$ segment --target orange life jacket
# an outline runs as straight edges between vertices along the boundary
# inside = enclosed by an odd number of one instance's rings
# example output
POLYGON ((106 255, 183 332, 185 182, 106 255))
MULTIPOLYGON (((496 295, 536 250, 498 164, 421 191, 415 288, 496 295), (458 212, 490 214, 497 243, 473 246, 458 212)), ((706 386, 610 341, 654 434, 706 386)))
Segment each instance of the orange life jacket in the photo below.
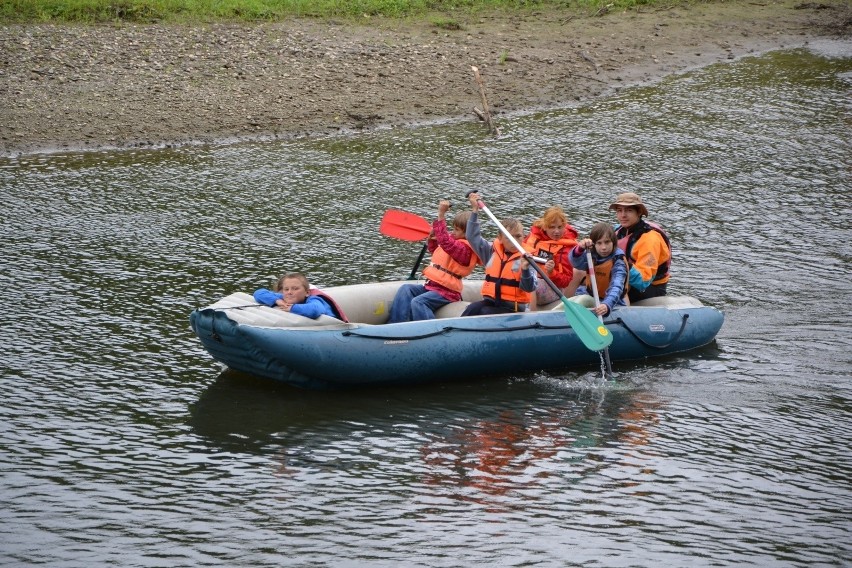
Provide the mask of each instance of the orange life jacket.
MULTIPOLYGON (((607 261, 594 265, 594 271, 599 299, 604 299, 610 284, 612 270, 617 259, 625 259, 624 255, 613 255, 607 261)), ((589 272, 585 279, 585 284, 590 295, 594 292, 591 281, 591 275, 589 272)), ((622 297, 626 296, 629 290, 629 278, 625 278, 625 283, 622 297)))
POLYGON ((642 236, 650 231, 655 231, 660 234, 663 239, 668 250, 668 254, 669 258, 658 266, 657 270, 653 277, 651 284, 662 284, 668 282, 672 255, 671 243, 669 237, 663 228, 658 224, 641 218, 638 223, 633 227, 633 230, 628 233, 626 228, 619 226, 616 230, 616 235, 618 240, 617 247, 625 251, 628 267, 632 266, 636 257, 632 254, 634 247, 642 236))
POLYGON ((485 281, 482 287, 481 293, 483 297, 489 297, 498 302, 505 302, 517 304, 528 304, 531 299, 531 293, 520 289, 520 283, 522 271, 520 265, 523 255, 523 251, 517 251, 511 255, 508 254, 500 239, 495 239, 492 246, 493 252, 485 266, 485 281))
MULTIPOLYGON (((472 253, 468 265, 463 265, 452 258, 444 249, 439 246, 432 254, 431 260, 431 264, 423 270, 423 275, 431 281, 441 285, 448 289, 461 293, 463 289, 463 283, 461 279, 471 274, 478 261, 478 257, 472 253)), ((468 241, 464 239, 458 240, 470 248, 468 241)))

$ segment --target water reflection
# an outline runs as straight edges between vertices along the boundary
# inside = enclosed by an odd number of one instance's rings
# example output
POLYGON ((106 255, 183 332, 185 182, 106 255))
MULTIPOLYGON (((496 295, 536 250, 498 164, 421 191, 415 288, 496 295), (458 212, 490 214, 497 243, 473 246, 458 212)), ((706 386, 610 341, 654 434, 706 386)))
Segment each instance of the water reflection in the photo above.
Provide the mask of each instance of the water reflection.
MULTIPOLYGON (((590 405, 585 407, 549 409, 500 410, 492 418, 472 420, 441 433, 432 433, 428 442, 420 449, 426 469, 425 482, 431 485, 442 486, 453 492, 457 489, 474 489, 473 493, 466 491, 459 492, 460 497, 484 504, 493 502, 488 497, 501 497, 510 492, 524 492, 528 499, 547 498, 541 488, 548 478, 564 474, 552 470, 553 462, 574 461, 575 475, 584 475, 576 466, 591 457, 582 449, 597 446, 604 439, 617 438, 617 425, 590 405)), ((592 461, 585 466, 596 472, 597 464, 592 461)))
POLYGON ((405 485, 424 486, 421 490, 498 509, 515 506, 510 501, 546 500, 563 483, 587 482, 610 467, 620 469, 642 462, 639 449, 650 444, 662 402, 648 391, 631 389, 628 381, 598 385, 590 373, 584 380, 543 377, 534 380, 476 381, 464 383, 347 392, 316 392, 274 386, 231 371, 224 371, 190 408, 190 427, 217 450, 233 453, 249 452, 273 456, 276 475, 313 483, 342 470, 372 470, 376 476, 396 462, 405 463, 405 471, 417 474, 418 480, 405 480, 405 485))

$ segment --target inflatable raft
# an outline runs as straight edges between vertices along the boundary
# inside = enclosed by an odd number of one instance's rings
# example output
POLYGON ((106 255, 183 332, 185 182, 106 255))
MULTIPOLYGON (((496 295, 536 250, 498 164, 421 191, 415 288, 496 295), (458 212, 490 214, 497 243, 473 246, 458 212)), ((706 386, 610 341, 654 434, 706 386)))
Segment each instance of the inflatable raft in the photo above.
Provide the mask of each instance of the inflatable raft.
MULTIPOLYGON (((499 315, 459 317, 467 303, 480 299, 481 281, 466 281, 462 300, 439 309, 437 319, 386 325, 391 304, 398 286, 412 281, 397 281, 324 288, 343 310, 350 322, 324 316, 314 320, 255 303, 251 295, 236 292, 209 306, 191 312, 190 326, 212 357, 232 369, 304 388, 319 389, 461 380, 479 376, 501 376, 590 365, 600 361, 599 353, 586 349, 569 324, 560 301, 533 312, 499 315)), ((612 362, 662 356, 694 349, 712 342, 723 324, 723 313, 689 296, 668 296, 613 310, 603 323, 614 337, 608 353, 612 362)))

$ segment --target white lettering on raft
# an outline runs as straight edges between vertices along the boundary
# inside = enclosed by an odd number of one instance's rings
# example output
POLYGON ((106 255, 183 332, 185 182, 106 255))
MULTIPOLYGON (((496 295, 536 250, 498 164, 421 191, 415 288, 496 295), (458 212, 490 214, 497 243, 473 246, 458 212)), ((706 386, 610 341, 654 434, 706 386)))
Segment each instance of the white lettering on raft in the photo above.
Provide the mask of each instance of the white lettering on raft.
POLYGON ((655 332, 661 332, 666 330, 665 325, 661 324, 653 324, 649 326, 650 331, 655 332))
POLYGON ((402 344, 406 344, 410 341, 408 340, 387 340, 383 342, 386 345, 402 344))

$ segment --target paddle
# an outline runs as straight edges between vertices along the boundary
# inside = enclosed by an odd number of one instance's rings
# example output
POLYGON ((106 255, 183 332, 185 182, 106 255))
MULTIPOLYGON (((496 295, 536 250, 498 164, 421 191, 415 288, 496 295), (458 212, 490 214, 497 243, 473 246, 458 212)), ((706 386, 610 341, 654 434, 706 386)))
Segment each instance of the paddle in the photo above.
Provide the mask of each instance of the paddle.
POLYGON ((384 235, 408 241, 420 241, 428 237, 432 229, 431 224, 425 219, 415 214, 400 210, 388 209, 383 216, 380 225, 380 232, 384 235))
MULTIPOLYGON (((380 232, 384 235, 408 241, 421 241, 430 235, 432 228, 429 222, 423 218, 415 214, 400 210, 391 209, 385 212, 380 224, 380 232)), ((416 279, 416 274, 427 250, 427 243, 425 240, 408 279, 412 280, 416 279)))
MULTIPOLYGON (((586 249, 589 279, 591 280, 593 295, 596 309, 600 307, 600 303, 597 286, 593 260, 591 249, 586 249)), ((607 347, 603 351, 606 371, 607 375, 612 375, 612 367, 607 347)), ((603 325, 603 318, 599 313, 597 317, 601 325, 603 325)))
POLYGON ((496 218, 481 199, 477 199, 477 204, 497 226, 501 232, 513 245, 518 251, 522 252, 532 266, 555 293, 559 295, 564 307, 564 312, 567 320, 583 344, 592 351, 599 351, 608 347, 612 342, 612 335, 593 313, 584 307, 567 299, 561 291, 535 262, 532 257, 514 238, 511 234, 496 218))

